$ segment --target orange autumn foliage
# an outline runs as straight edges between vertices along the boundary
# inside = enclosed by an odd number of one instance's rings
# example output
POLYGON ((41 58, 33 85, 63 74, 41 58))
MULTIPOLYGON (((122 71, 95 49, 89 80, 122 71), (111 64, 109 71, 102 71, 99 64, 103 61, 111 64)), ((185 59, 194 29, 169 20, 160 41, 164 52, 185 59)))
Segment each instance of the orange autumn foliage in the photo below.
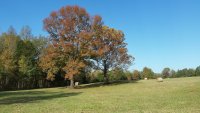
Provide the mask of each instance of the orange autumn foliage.
POLYGON ((102 19, 100 16, 96 16, 92 17, 87 13, 85 9, 77 6, 66 6, 57 11, 52 12, 49 17, 44 20, 44 28, 50 35, 51 39, 49 45, 40 59, 40 65, 43 69, 48 74, 47 79, 53 80, 56 74, 61 71, 65 73, 64 76, 65 79, 71 79, 71 87, 75 86, 74 85, 74 76, 80 74, 80 71, 84 69, 88 64, 88 62, 93 62, 95 68, 103 70, 104 74, 105 80, 108 81, 107 70, 117 67, 126 67, 131 63, 132 57, 128 55, 124 35, 122 31, 116 30, 103 25, 102 19))
POLYGON ((97 26, 98 22, 101 17, 97 16, 96 15, 94 19, 88 14, 84 8, 81 8, 77 6, 65 6, 67 7, 62 7, 59 11, 55 11, 51 13, 49 17, 47 17, 44 21, 44 29, 50 34, 51 40, 50 45, 47 50, 45 54, 41 57, 41 66, 45 71, 49 73, 47 78, 50 79, 54 78, 54 76, 56 72, 61 71, 65 72, 65 78, 69 78, 71 81, 71 85, 73 88, 74 77, 72 76, 78 75, 81 69, 83 69, 86 65, 85 66, 86 61, 90 56, 92 49, 91 44, 93 39, 92 34, 93 36, 93 26, 97 26), (55 56, 51 54, 55 53, 55 56))
POLYGON ((93 44, 95 55, 96 55, 95 58, 97 66, 96 67, 104 72, 104 78, 105 82, 108 82, 108 77, 107 73, 109 69, 113 69, 117 67, 123 68, 127 68, 127 66, 129 66, 134 58, 132 56, 128 55, 128 52, 126 46, 124 35, 122 31, 113 29, 106 26, 103 26, 103 27, 96 29, 99 31, 97 31, 95 36, 96 36, 95 40, 93 44))

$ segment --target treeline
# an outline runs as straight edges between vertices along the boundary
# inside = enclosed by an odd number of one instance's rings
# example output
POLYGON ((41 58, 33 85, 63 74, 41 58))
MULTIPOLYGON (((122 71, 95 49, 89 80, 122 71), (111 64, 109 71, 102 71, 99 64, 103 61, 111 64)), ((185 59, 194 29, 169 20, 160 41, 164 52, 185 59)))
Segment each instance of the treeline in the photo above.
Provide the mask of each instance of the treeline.
POLYGON ((145 79, 143 78, 151 79, 155 79, 159 77, 166 78, 172 78, 185 77, 200 76, 200 67, 199 65, 196 69, 188 68, 190 69, 186 68, 182 69, 176 71, 172 69, 168 68, 164 68, 161 73, 154 73, 152 69, 147 67, 144 67, 142 71, 134 70, 133 73, 132 79, 134 80, 145 79))
POLYGON ((19 34, 17 34, 14 28, 10 27, 7 32, 1 34, 0 37, 0 90, 27 89, 31 88, 44 87, 48 87, 51 85, 45 80, 46 75, 42 72, 40 67, 38 66, 38 62, 39 56, 46 45, 48 41, 46 37, 42 36, 40 36, 36 37, 32 35, 31 30, 28 26, 24 26, 26 27, 23 27, 19 34))
MULTIPOLYGON (((181 69, 176 71, 172 69, 168 68, 164 68, 161 73, 155 73, 151 68, 145 67, 144 67, 142 71, 137 70, 131 71, 126 70, 118 68, 113 69, 108 72, 109 80, 112 81, 128 80, 129 81, 140 80, 145 78, 150 79, 157 79, 158 77, 167 78, 172 78, 185 77, 189 77, 200 76, 200 67, 199 65, 196 69, 188 68, 181 69)), ((81 82, 82 83, 86 83, 103 82, 104 80, 102 71, 99 70, 88 73, 85 77, 83 76, 78 76, 77 80, 81 82)))

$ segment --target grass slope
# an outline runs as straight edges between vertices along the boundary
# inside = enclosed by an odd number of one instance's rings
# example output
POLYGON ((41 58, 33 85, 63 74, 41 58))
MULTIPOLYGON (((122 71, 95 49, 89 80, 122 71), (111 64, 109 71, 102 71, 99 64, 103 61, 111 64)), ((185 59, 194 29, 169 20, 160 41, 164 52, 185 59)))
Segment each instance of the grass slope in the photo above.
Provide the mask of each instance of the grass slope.
POLYGON ((185 78, 165 79, 164 82, 158 82, 155 80, 142 80, 137 82, 112 85, 89 88, 76 89, 56 88, 30 90, 14 91, 0 92, 0 113, 200 113, 200 77, 193 77, 189 78, 185 78))

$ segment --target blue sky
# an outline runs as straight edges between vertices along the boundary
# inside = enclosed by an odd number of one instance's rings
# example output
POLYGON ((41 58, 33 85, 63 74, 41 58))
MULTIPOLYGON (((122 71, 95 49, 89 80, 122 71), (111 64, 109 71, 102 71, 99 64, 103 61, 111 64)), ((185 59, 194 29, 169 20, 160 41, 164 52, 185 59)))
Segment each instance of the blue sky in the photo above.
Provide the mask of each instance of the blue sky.
POLYGON ((141 70, 145 66, 152 68, 156 72, 160 72, 165 67, 169 67, 175 69, 175 70, 185 68, 196 68, 200 63, 200 0, 0 0, 0 33, 5 32, 11 24, 19 33, 22 26, 29 25, 32 29, 33 34, 37 35, 41 34, 46 35, 48 34, 43 30, 43 25, 42 20, 49 15, 51 11, 57 10, 63 6, 70 5, 78 5, 85 8, 92 15, 98 14, 102 16, 105 24, 111 27, 124 31, 128 45, 129 53, 135 57, 134 65, 129 69, 137 69, 141 70))

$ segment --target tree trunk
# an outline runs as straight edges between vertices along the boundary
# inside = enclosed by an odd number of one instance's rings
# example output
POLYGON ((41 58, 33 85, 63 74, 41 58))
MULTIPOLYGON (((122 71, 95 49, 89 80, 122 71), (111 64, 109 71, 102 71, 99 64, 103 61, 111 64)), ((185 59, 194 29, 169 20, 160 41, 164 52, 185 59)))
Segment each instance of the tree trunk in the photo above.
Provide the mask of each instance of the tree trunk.
POLYGON ((74 79, 72 75, 72 78, 70 80, 70 88, 74 88, 74 79))
POLYGON ((18 89, 20 89, 20 83, 18 79, 17 85, 18 83, 17 88, 18 89))
POLYGON ((109 79, 107 74, 107 70, 104 70, 104 80, 105 84, 108 84, 109 83, 109 79))
POLYGON ((109 78, 107 74, 108 69, 106 65, 106 60, 104 60, 104 71, 103 69, 104 73, 103 71, 104 75, 104 80, 105 84, 108 84, 109 82, 109 78))

